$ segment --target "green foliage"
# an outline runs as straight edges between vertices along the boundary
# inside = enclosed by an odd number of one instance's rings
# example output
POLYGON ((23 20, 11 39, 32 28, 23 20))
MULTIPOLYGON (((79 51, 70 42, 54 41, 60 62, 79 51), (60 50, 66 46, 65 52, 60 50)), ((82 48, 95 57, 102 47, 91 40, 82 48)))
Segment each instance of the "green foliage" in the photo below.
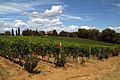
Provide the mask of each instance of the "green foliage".
POLYGON ((45 36, 45 31, 39 31, 38 34, 40 36, 45 36))
POLYGON ((10 36, 11 34, 11 32, 9 31, 5 31, 5 35, 10 36))
POLYGON ((52 54, 55 58, 56 60, 55 65, 60 67, 62 66, 63 68, 66 62, 66 57, 71 56, 73 56, 75 58, 80 57, 78 56, 89 58, 91 54, 92 55, 98 57, 100 60, 109 58, 110 55, 114 56, 118 56, 120 52, 120 46, 118 45, 106 43, 91 40, 83 39, 74 38, 50 37, 31 37, 19 36, 15 37, 9 36, 1 36, 0 39, 0 56, 4 57, 14 62, 19 64, 25 68, 28 72, 34 72, 34 68, 37 66, 38 62, 37 57, 35 56, 39 55, 43 57, 47 55, 52 54), (59 44, 60 43, 63 45, 61 46, 55 44, 59 44))
POLYGON ((37 65, 38 63, 38 59, 32 56, 27 56, 25 62, 24 67, 28 72, 33 73, 34 73, 34 69, 37 65))
POLYGON ((23 30, 22 35, 25 36, 38 36, 39 34, 38 30, 36 29, 37 30, 25 29, 27 30, 23 30))
POLYGON ((78 37, 83 38, 89 38, 89 30, 83 29, 78 29, 78 37))
POLYGON ((20 36, 20 28, 18 26, 18 36, 20 36))
POLYGON ((120 48, 117 47, 111 51, 113 57, 114 56, 118 56, 120 53, 120 48))
POLYGON ((58 35, 56 30, 53 30, 52 36, 57 36, 58 35))
POLYGON ((66 55, 63 50, 64 49, 59 48, 59 52, 55 55, 57 55, 56 58, 56 64, 55 62, 56 67, 65 67, 66 59, 66 55))
POLYGON ((101 41, 110 42, 111 43, 115 43, 116 42, 114 38, 115 38, 116 34, 117 33, 113 30, 109 29, 104 29, 106 30, 103 30, 100 37, 101 41))
POLYGON ((11 30, 12 36, 14 36, 14 30, 13 29, 11 30))

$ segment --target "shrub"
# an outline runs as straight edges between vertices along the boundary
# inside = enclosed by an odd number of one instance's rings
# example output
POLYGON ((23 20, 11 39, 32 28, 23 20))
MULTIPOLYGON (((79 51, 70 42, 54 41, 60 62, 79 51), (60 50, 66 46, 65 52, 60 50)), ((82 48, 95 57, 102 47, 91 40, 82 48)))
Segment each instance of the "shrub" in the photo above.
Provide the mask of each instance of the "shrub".
POLYGON ((25 61, 24 67, 28 72, 33 73, 34 73, 34 69, 37 65, 38 63, 38 59, 34 57, 30 56, 29 55, 25 61))
POLYGON ((64 57, 62 53, 61 58, 58 57, 55 64, 57 68, 58 67, 65 67, 66 60, 65 55, 64 57))
POLYGON ((115 49, 110 52, 112 52, 112 56, 118 56, 120 52, 119 48, 115 48, 115 49))

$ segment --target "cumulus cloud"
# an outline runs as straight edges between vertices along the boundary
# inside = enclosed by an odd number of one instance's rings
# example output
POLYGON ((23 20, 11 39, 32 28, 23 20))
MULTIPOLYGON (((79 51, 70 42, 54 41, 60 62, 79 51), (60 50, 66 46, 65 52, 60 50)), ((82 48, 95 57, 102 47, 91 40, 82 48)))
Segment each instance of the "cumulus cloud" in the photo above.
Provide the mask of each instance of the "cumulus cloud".
POLYGON ((48 10, 48 9, 43 13, 47 16, 55 16, 61 14, 63 11, 63 7, 61 6, 52 6, 51 10, 48 10))
POLYGON ((57 30, 64 26, 62 22, 59 18, 58 16, 61 14, 62 14, 63 10, 63 7, 60 5, 56 6, 52 6, 50 10, 46 9, 43 13, 35 12, 29 13, 25 13, 25 15, 29 17, 29 19, 27 23, 29 27, 30 28, 36 29, 34 28, 36 28, 40 30, 45 30, 46 31, 50 30, 57 29, 57 30))
POLYGON ((72 32, 77 31, 79 27, 74 25, 70 25, 72 26, 65 27, 61 30, 72 32))
POLYGON ((58 6, 52 6, 52 8, 50 10, 46 9, 45 12, 41 13, 37 12, 28 13, 26 12, 22 14, 24 15, 28 15, 30 19, 37 18, 54 18, 60 15, 63 11, 63 7, 60 5, 58 6))
POLYGON ((18 27, 27 26, 27 24, 21 20, 15 20, 14 23, 15 21, 14 26, 18 27))
POLYGON ((61 19, 60 16, 62 16, 62 17, 74 20, 79 20, 83 19, 80 17, 68 15, 64 15, 62 14, 64 10, 64 7, 60 5, 56 5, 58 6, 52 6, 51 9, 46 9, 43 13, 37 12, 27 13, 26 11, 24 14, 29 17, 29 21, 26 23, 30 26, 28 27, 34 29, 36 28, 40 30, 44 30, 47 31, 56 29, 58 32, 62 30, 71 31, 75 31, 79 28, 76 26, 72 25, 67 27, 63 24, 62 20, 59 19, 61 19))
POLYGON ((50 30, 54 30, 55 29, 59 31, 60 29, 61 27, 62 29, 63 23, 58 19, 60 18, 51 19, 53 20, 49 19, 44 19, 37 18, 30 20, 28 23, 29 27, 33 29, 38 28, 36 29, 48 31, 50 30))
POLYGON ((12 25, 14 24, 2 21, 0 21, 0 32, 10 31, 10 28, 11 30, 13 26, 12 25))
MULTIPOLYGON (((11 28, 15 28, 19 27, 23 29, 22 30, 26 28, 35 29, 37 28, 39 30, 43 30, 47 31, 56 29, 58 32, 62 30, 73 31, 75 30, 76 32, 77 28, 78 27, 72 26, 74 25, 67 27, 65 26, 62 21, 59 17, 60 16, 61 16, 71 19, 77 20, 81 20, 81 18, 76 16, 64 15, 62 15, 63 11, 64 11, 64 7, 61 5, 54 6, 54 5, 50 8, 52 9, 46 9, 43 13, 41 12, 36 12, 38 11, 34 12, 29 13, 31 12, 25 12, 20 15, 26 16, 28 17, 28 21, 26 22, 25 22, 21 20, 16 20, 13 22, 8 22, 4 23, 5 28, 8 28, 6 29, 13 27, 11 28)), ((11 5, 15 5, 17 4, 13 4, 11 5)), ((25 7, 30 7, 28 6, 27 6, 25 7)))
POLYGON ((11 31, 12 27, 15 31, 19 26, 22 30, 27 28, 28 26, 26 23, 21 20, 15 20, 14 22, 10 22, 0 21, 0 32, 9 31, 11 31))
MULTIPOLYGON (((22 29, 20 30, 23 30, 27 28, 29 28, 33 30, 35 30, 37 28, 39 30, 50 31, 55 29, 56 30, 59 32, 62 30, 72 32, 76 31, 80 28, 83 29, 94 29, 97 27, 85 26, 77 26, 75 25, 65 26, 62 21, 60 17, 60 16, 66 18, 70 20, 70 19, 73 20, 85 20, 81 17, 74 16, 68 15, 66 15, 62 14, 64 10, 63 6, 59 5, 55 6, 52 6, 51 9, 46 9, 43 13, 39 12, 30 12, 32 13, 26 12, 25 12, 21 14, 28 17, 28 21, 25 22, 21 20, 16 20, 12 22, 10 22, 0 21, 0 32, 6 31, 7 30, 16 29, 19 27, 22 29)), ((111 29, 113 29, 118 32, 120 32, 120 27, 111 27, 111 29)), ((13 7, 13 12, 14 11, 17 11, 15 10, 14 9, 15 6, 11 6, 9 7, 13 7)), ((13 5, 17 5, 15 4, 10 4, 13 5)), ((30 6, 25 6, 28 7, 30 6)), ((1 6, 0 9, 1 11, 1 6)), ((24 8, 26 7, 21 7, 24 8)), ((99 30, 101 30, 100 28, 99 30)))
POLYGON ((52 26, 51 27, 55 26, 59 26, 60 25, 61 27, 62 23, 59 19, 59 18, 54 19, 50 20, 51 19, 46 19, 34 18, 36 19, 31 19, 28 23, 28 24, 31 23, 39 24, 44 25, 48 25, 48 27, 52 26))

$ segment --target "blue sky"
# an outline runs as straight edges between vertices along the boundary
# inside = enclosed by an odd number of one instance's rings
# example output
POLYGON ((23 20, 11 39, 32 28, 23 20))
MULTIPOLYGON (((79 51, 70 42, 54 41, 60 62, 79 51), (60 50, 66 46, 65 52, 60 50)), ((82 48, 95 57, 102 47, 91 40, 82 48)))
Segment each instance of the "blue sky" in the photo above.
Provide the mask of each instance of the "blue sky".
POLYGON ((95 28, 102 30, 100 29, 110 28, 116 30, 118 33, 120 30, 120 0, 0 0, 0 32, 3 32, 7 30, 11 30, 11 28, 15 29, 20 26, 21 30, 28 28, 33 29, 43 30, 47 31, 55 29, 58 31, 64 30, 69 31, 77 31, 78 28, 84 28, 88 29, 95 28))

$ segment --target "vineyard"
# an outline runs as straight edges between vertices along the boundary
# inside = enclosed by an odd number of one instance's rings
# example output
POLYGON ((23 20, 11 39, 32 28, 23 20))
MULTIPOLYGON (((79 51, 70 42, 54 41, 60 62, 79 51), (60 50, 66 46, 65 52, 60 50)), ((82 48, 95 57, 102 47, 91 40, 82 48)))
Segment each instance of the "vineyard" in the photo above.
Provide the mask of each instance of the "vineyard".
POLYGON ((14 62, 15 63, 19 64, 19 65, 24 67, 28 72, 33 73, 37 73, 41 72, 36 69, 35 68, 40 60, 41 60, 55 64, 55 66, 60 67, 64 67, 65 63, 67 63, 69 60, 69 58, 72 58, 74 62, 75 60, 79 63, 84 64, 85 62, 84 58, 90 59, 91 57, 91 56, 101 60, 106 59, 113 56, 118 56, 120 52, 120 45, 107 43, 96 41, 84 39, 77 38, 73 38, 55 37, 26 37, 20 36, 16 37, 6 36, 1 36, 0 39, 0 56, 1 56, 14 62))

